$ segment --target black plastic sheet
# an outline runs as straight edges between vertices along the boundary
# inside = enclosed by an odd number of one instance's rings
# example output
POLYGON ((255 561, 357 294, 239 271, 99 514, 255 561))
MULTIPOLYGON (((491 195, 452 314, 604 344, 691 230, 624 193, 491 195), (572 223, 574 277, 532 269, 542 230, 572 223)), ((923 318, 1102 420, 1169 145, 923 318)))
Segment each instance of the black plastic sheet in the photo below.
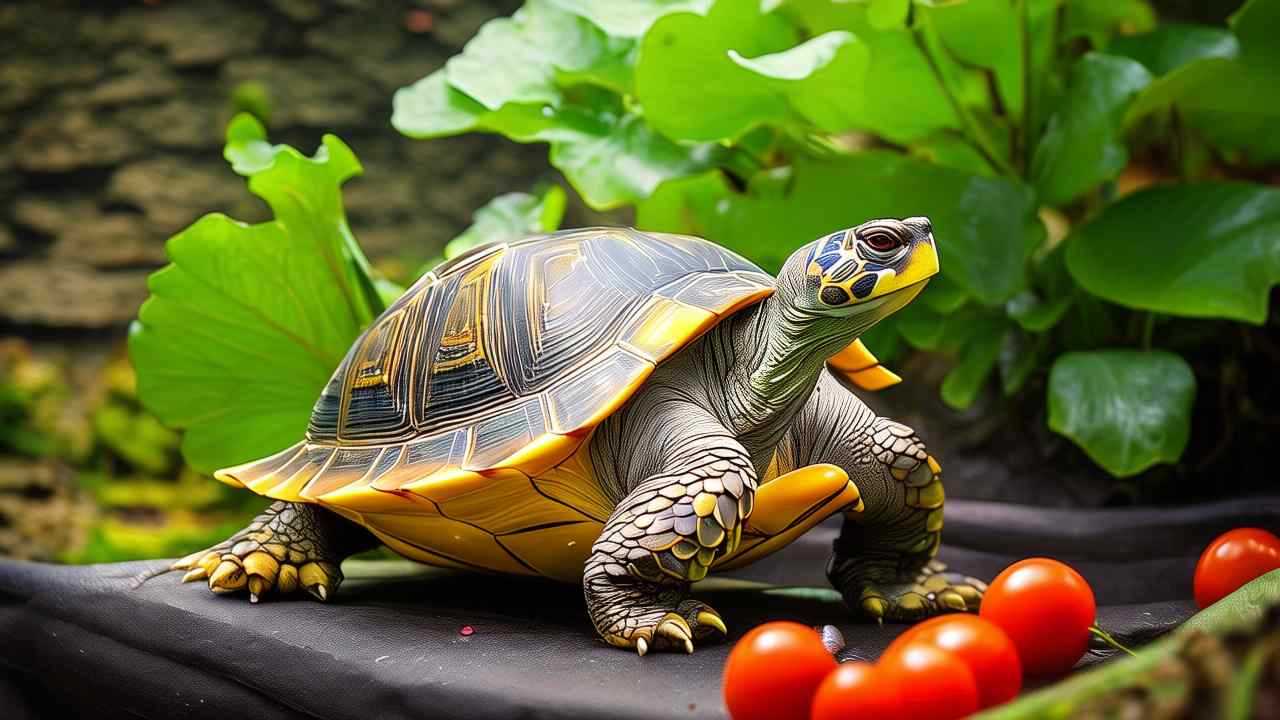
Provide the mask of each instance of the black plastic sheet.
MULTIPOLYGON (((146 578, 167 563, 156 561, 72 568, 0 560, 0 717, 11 719, 71 714, 79 717, 206 718, 724 718, 720 674, 730 643, 703 646, 692 655, 657 654, 641 658, 598 641, 585 615, 580 588, 531 579, 470 575, 429 569, 402 562, 352 561, 343 566, 348 576, 333 602, 270 601, 251 606, 243 596, 215 597, 201 583, 181 585, 177 572, 146 578)), ((1192 613, 1191 580, 1196 556, 1221 531, 1244 525, 1280 527, 1280 498, 1253 499, 1175 509, 1065 511, 962 501, 948 503, 942 559, 958 570, 988 579, 1014 559, 1045 554, 1071 563, 1089 579, 1098 597, 1100 624, 1128 643, 1139 644, 1170 629, 1192 613)), ((734 639, 759 622, 779 618, 840 627, 852 656, 874 658, 902 628, 853 622, 824 582, 823 569, 838 523, 816 529, 783 551, 732 576, 696 585, 695 594, 721 611, 734 639), (768 589, 755 583, 802 588, 768 589)))

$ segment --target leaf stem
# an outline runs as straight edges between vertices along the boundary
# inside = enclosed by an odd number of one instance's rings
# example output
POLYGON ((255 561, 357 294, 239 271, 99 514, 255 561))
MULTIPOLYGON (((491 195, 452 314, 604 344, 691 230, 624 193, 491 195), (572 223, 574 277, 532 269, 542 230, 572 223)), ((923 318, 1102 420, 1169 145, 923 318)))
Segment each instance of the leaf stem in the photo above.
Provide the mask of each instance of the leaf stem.
POLYGON ((1126 653, 1132 656, 1136 656, 1135 652, 1115 639, 1110 633, 1102 629, 1096 625, 1092 625, 1089 629, 1092 634, 1111 647, 1115 649, 1126 653))
POLYGON ((1142 331, 1141 346, 1144 351, 1151 351, 1154 330, 1155 320, 1155 312, 1148 312, 1144 318, 1142 331))
POLYGON ((1016 178, 1017 174, 1011 165, 995 151, 993 143, 969 110, 958 99, 945 79, 940 67, 933 55, 929 50, 920 26, 910 28, 913 40, 926 60, 935 79, 961 123, 970 142, 991 166, 1006 175, 1016 178))

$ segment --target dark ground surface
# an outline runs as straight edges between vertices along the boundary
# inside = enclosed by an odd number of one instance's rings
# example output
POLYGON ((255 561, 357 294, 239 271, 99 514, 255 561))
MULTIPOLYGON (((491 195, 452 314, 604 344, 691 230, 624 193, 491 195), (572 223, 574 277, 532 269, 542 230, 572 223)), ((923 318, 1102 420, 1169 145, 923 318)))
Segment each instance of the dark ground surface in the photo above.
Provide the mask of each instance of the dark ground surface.
MULTIPOLYGON (((266 602, 252 607, 241 597, 216 597, 199 584, 181 585, 175 573, 144 580, 162 561, 71 568, 0 560, 0 716, 14 720, 67 714, 84 717, 295 718, 723 718, 719 684, 729 643, 705 646, 692 655, 635 656, 598 642, 584 612, 580 588, 539 581, 449 573, 398 562, 352 561, 345 566, 348 577, 334 603, 266 602), (458 632, 466 624, 475 629, 468 638, 458 632)), ((1141 644, 1189 616, 1192 570, 1199 551, 1215 534, 1238 525, 1280 526, 1280 496, 1177 509, 1067 511, 961 501, 948 504, 943 559, 957 569, 988 579, 1014 559, 1041 553, 1071 562, 1091 581, 1099 598, 1099 623, 1132 644, 1141 644)), ((825 583, 822 570, 836 527, 826 526, 737 576, 699 584, 696 593, 723 613, 734 640, 756 623, 779 618, 841 627, 852 654, 873 659, 901 628, 854 623, 825 583), (772 591, 743 581, 809 588, 772 591)))

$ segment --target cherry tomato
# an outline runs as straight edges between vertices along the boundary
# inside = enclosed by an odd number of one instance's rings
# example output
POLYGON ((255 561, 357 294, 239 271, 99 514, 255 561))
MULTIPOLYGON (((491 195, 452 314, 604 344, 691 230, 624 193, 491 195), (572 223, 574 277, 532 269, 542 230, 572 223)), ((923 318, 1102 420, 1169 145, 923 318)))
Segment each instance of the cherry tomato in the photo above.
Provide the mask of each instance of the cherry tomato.
POLYGON ((808 720, 815 693, 819 685, 837 666, 836 659, 824 648, 820 634, 812 628, 793 622, 770 622, 752 629, 731 650, 725 666, 723 689, 726 704, 733 720, 808 720))
POLYGON ((902 706, 896 687, 889 676, 867 662, 856 661, 841 663, 837 669, 830 673, 818 688, 813 702, 811 720, 847 720, 851 718, 878 718, 888 720, 904 717, 902 706))
POLYGON ((1092 589, 1082 576, 1066 564, 1048 558, 1030 558, 1013 564, 1000 573, 990 585, 982 601, 980 616, 999 626, 1014 643, 1025 675, 1034 676, 1054 676, 1067 673, 1086 651, 1090 638, 1090 628, 1095 621, 1096 605, 1092 589))
POLYGON ((879 677, 886 677, 897 690, 902 709, 901 717, 913 720, 951 720, 967 716, 979 710, 979 693, 973 673, 962 659, 956 655, 924 642, 910 642, 902 645, 891 654, 883 655, 877 665, 879 677))
POLYGON ((962 614, 949 614, 930 619, 905 631, 885 650, 885 655, 892 654, 908 643, 921 642, 932 645, 957 656, 968 665, 978 686, 980 708, 987 708, 1009 701, 1018 695, 1022 684, 1022 669, 1016 648, 1008 635, 994 623, 972 615, 962 614))
POLYGON ((1250 581, 1275 569, 1280 569, 1280 538, 1268 531, 1258 528, 1238 528, 1220 535, 1205 549, 1197 564, 1194 577, 1194 594, 1197 605, 1202 609, 1216 602, 1250 581))

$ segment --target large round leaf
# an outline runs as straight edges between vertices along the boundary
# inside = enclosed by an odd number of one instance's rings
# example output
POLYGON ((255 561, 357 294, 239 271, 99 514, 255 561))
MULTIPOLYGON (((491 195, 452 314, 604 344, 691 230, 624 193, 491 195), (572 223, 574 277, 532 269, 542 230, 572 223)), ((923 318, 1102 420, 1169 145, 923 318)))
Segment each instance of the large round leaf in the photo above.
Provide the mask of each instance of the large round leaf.
POLYGON ((1129 307, 1191 317, 1222 317, 1260 324, 1266 319, 1270 289, 1280 281, 1280 190, 1244 183, 1196 183, 1152 188, 1132 195, 1110 206, 1067 240, 1067 267, 1078 284, 1096 296, 1129 307))
POLYGON ((789 110, 785 98, 777 93, 769 78, 733 62, 730 52, 749 58, 781 51, 795 44, 795 29, 778 15, 761 13, 757 2, 721 0, 713 5, 708 14, 678 13, 665 16, 651 27, 642 40, 636 70, 636 90, 648 121, 660 132, 676 140, 711 140, 732 139, 753 126, 785 118, 789 110))
POLYGON ((1051 429, 1072 439, 1096 462, 1117 477, 1132 476, 1158 463, 1175 462, 1180 458, 1189 437, 1191 410, 1195 394, 1195 379, 1189 366, 1180 356, 1168 352, 1102 351, 1066 353, 1056 360, 1050 374, 1048 393, 1049 425, 1051 429))
POLYGON ((191 466, 206 471, 268 455, 302 438, 314 402, 357 335, 382 308, 342 210, 340 185, 362 170, 351 150, 336 137, 325 135, 321 149, 309 159, 288 146, 267 144, 262 127, 243 115, 229 128, 226 155, 249 179, 249 189, 268 203, 276 219, 250 226, 219 214, 207 215, 168 241, 167 250, 172 263, 149 277, 150 298, 143 304, 129 337, 130 354, 138 373, 138 392, 143 403, 165 423, 186 430, 181 450, 191 466))

